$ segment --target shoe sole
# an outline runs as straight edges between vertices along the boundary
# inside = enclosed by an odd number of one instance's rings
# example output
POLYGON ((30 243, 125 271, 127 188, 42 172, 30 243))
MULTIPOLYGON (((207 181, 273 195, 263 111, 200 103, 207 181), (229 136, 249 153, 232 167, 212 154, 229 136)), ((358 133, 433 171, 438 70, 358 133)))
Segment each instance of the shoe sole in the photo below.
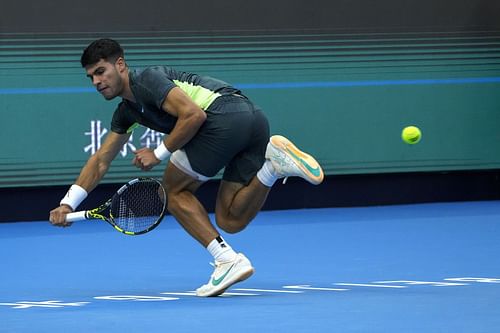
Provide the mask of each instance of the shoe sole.
POLYGON ((239 282, 241 282, 249 278, 254 272, 254 268, 252 267, 250 267, 250 269, 246 271, 243 272, 235 281, 229 282, 227 286, 225 285, 223 289, 215 291, 214 293, 207 295, 204 296, 206 297, 214 297, 218 296, 222 294, 229 288, 235 284, 239 282))
POLYGON ((302 172, 306 180, 312 184, 317 185, 322 182, 324 178, 324 174, 322 169, 318 162, 310 155, 302 151, 295 146, 291 141, 284 137, 279 135, 275 135, 270 138, 270 142, 272 146, 276 149, 282 150, 290 157, 294 160, 302 172))

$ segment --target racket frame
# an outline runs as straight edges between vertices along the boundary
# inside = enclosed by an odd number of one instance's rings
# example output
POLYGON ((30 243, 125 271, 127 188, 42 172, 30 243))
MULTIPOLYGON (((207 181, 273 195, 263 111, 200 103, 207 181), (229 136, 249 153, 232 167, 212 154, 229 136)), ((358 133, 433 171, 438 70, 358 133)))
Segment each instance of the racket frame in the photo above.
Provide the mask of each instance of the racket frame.
POLYGON ((166 204, 164 204, 163 210, 155 223, 144 230, 138 232, 126 231, 121 228, 114 222, 114 218, 110 209, 109 213, 109 217, 100 213, 107 210, 111 205, 115 197, 122 194, 128 187, 140 181, 153 181, 157 183, 162 190, 166 198, 166 193, 161 182, 156 179, 149 177, 139 177, 131 180, 122 186, 114 193, 112 197, 103 204, 93 209, 68 214, 66 221, 70 222, 84 220, 102 220, 108 223, 116 230, 124 234, 134 236, 146 233, 154 229, 159 225, 166 213, 166 204))

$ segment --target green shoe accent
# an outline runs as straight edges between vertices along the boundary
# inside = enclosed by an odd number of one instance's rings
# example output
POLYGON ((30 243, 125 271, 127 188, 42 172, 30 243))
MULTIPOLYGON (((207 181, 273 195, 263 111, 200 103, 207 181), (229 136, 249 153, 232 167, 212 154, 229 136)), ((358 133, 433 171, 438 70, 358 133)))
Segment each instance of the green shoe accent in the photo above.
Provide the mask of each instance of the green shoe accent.
POLYGON ((320 168, 318 165, 316 168, 312 168, 308 163, 298 156, 292 151, 287 147, 285 147, 287 152, 291 154, 294 158, 307 168, 308 171, 316 177, 319 177, 321 173, 320 172, 320 168))
POLYGON ((221 283, 231 270, 234 266, 234 263, 224 274, 217 279, 214 278, 213 277, 211 282, 213 286, 217 286, 221 283))

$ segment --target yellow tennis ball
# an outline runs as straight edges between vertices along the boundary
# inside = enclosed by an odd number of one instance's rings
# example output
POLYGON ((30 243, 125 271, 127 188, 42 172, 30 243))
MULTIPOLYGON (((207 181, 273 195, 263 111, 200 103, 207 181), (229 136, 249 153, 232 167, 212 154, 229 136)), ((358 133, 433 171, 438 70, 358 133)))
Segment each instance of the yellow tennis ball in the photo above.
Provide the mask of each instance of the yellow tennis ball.
POLYGON ((403 141, 408 144, 415 144, 419 142, 421 140, 422 134, 419 128, 415 126, 408 126, 403 129, 401 136, 403 141))

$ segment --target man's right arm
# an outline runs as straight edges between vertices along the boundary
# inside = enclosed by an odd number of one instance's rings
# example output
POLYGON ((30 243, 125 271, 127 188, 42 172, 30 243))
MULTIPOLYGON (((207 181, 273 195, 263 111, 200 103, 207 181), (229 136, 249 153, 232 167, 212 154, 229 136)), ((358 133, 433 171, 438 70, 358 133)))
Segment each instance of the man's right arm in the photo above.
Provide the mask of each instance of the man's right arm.
POLYGON ((95 154, 91 156, 81 171, 75 183, 62 201, 61 205, 50 212, 49 220, 53 225, 60 226, 69 226, 70 224, 65 221, 66 215, 75 210, 80 203, 86 196, 90 192, 94 189, 107 172, 112 161, 117 155, 129 138, 131 134, 119 134, 114 132, 110 132, 101 146, 95 154), (76 191, 77 195, 83 196, 83 199, 74 197, 76 191))
POLYGON ((114 132, 110 132, 104 142, 96 153, 90 157, 77 179, 75 184, 78 185, 87 191, 87 193, 91 192, 98 184, 104 176, 109 168, 110 164, 117 155, 129 138, 130 134, 118 134, 114 132))

